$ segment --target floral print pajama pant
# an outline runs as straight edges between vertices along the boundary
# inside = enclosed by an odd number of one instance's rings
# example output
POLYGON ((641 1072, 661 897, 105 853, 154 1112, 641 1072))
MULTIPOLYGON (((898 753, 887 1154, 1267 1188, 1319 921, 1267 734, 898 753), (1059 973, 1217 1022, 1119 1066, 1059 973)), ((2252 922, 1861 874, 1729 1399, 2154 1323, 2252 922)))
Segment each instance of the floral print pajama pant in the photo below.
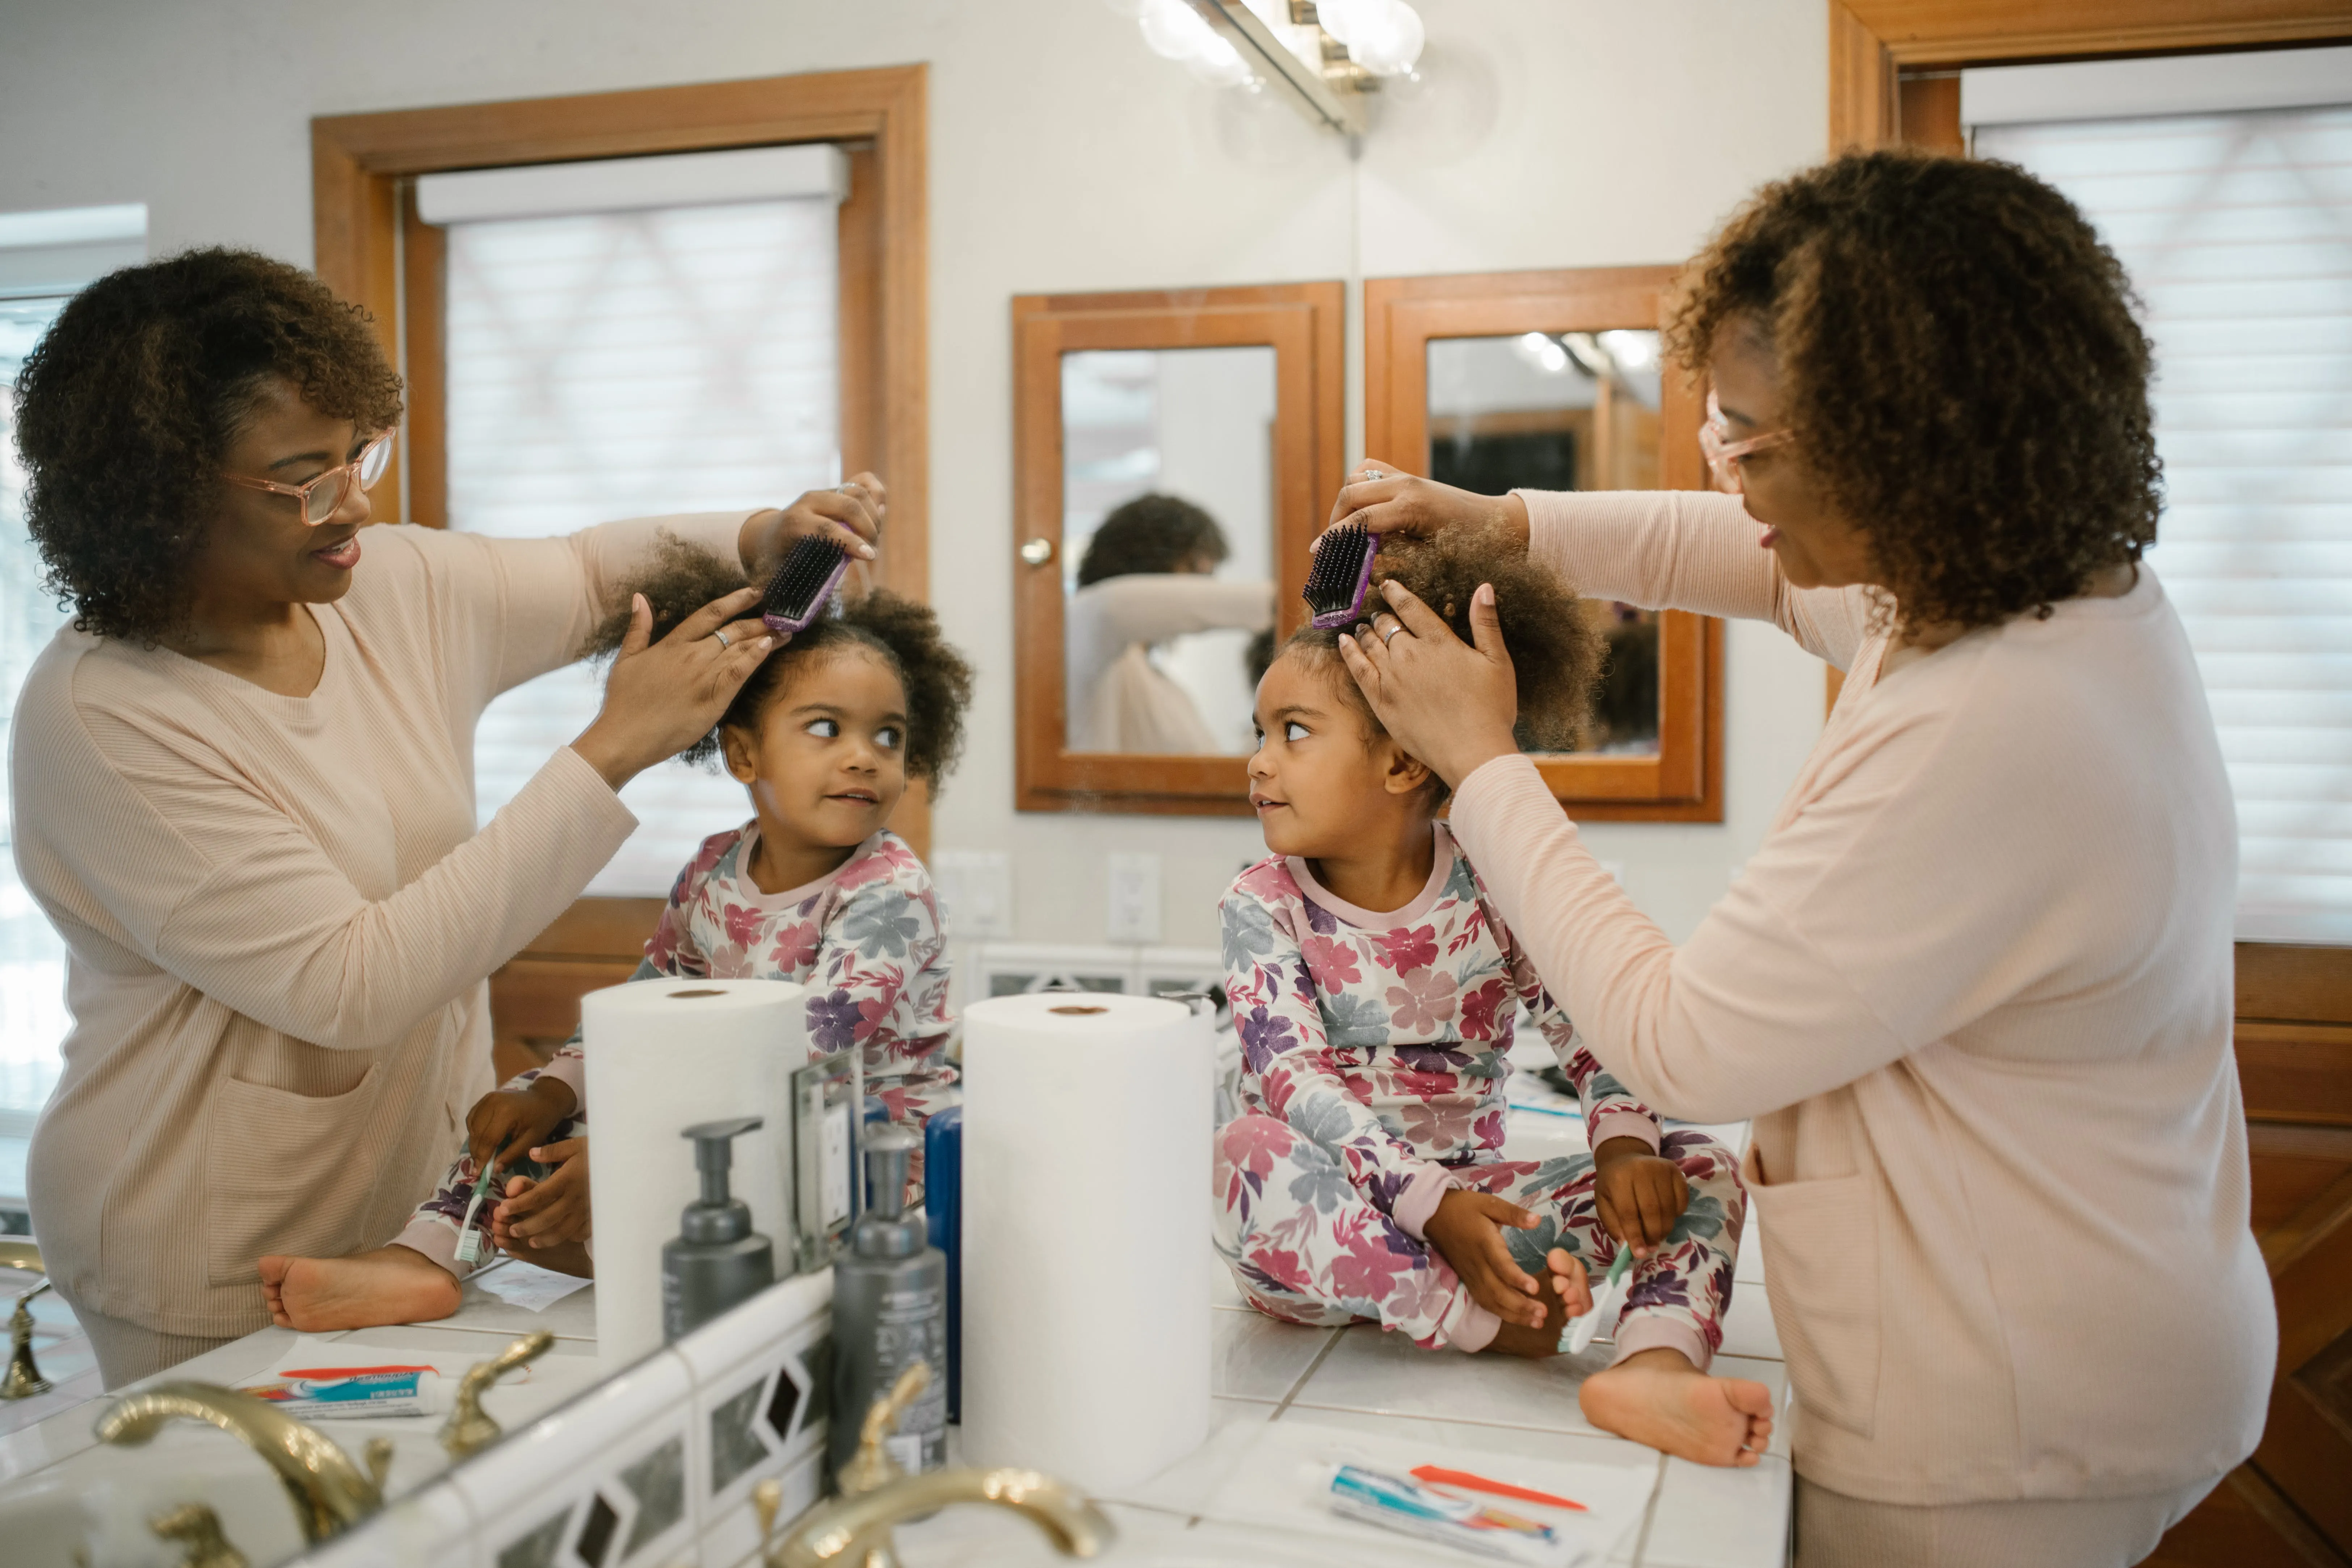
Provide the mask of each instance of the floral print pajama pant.
MULTIPOLYGON (((1335 1156, 1283 1121, 1255 1112, 1230 1122, 1217 1132, 1215 1244, 1245 1298, 1270 1317, 1320 1327, 1372 1320, 1428 1349, 1445 1344, 1465 1314, 1470 1292, 1434 1247, 1408 1235, 1349 1181, 1335 1156)), ((1673 1344, 1704 1367, 1720 1345, 1746 1202, 1732 1153, 1704 1133, 1667 1131, 1659 1154, 1675 1161, 1690 1184, 1690 1203, 1662 1248, 1629 1273, 1627 1301, 1615 1328, 1620 1357, 1650 1344, 1673 1344)), ((1618 1247, 1595 1212, 1593 1159, 1582 1153, 1535 1162, 1490 1160, 1454 1168, 1466 1187, 1504 1197, 1538 1216, 1537 1227, 1504 1232, 1515 1262, 1539 1279, 1546 1252, 1560 1246, 1580 1259, 1597 1289, 1618 1247)))

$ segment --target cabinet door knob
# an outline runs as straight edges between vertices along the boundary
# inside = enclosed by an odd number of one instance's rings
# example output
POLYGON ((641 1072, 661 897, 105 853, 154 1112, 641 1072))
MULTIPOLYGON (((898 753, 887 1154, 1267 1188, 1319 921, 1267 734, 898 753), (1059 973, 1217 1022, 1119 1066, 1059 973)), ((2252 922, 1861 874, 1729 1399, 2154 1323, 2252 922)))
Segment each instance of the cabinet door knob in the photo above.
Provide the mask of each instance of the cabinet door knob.
POLYGON ((1039 536, 1024 542, 1019 549, 1019 555, 1024 562, 1034 567, 1044 566, 1053 560, 1055 552, 1055 542, 1047 537, 1039 536))

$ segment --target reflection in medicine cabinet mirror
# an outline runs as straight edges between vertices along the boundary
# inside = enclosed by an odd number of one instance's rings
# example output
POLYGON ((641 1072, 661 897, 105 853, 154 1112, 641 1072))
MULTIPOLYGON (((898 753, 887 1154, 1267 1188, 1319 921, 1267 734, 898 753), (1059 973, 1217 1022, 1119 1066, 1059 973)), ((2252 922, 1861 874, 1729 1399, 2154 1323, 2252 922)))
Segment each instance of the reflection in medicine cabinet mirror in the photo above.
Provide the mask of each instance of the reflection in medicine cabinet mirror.
POLYGON ((1066 747, 1070 752, 1245 756, 1253 748, 1254 656, 1261 658, 1275 616, 1275 489, 1276 349, 1265 344, 1223 347, 1065 352, 1060 363, 1064 509, 1062 522, 1066 747))
POLYGON ((1245 815, 1255 681, 1276 642, 1305 618, 1299 595, 1311 548, 1341 480, 1344 293, 1330 282, 1015 298, 1014 302, 1017 802, 1022 809, 1245 815))
MULTIPOLYGON (((1659 489, 1661 413, 1660 334, 1654 330, 1612 330, 1430 339, 1426 348, 1429 477, 1486 495, 1523 488, 1550 491, 1659 489)), ((1607 601, 1587 600, 1582 606, 1608 644, 1608 651, 1589 749, 1604 753, 1655 756, 1660 743, 1659 626, 1656 613, 1607 601)))

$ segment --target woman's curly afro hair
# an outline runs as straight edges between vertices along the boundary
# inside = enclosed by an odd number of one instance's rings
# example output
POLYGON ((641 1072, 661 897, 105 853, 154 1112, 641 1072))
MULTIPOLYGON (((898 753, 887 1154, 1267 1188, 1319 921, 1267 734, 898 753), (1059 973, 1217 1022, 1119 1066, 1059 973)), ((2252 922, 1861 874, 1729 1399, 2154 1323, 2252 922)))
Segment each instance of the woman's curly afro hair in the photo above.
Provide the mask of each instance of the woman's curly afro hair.
MULTIPOLYGON (((769 654, 741 688, 716 726, 680 756, 692 763, 717 759, 724 730, 756 732, 767 708, 784 691, 793 670, 855 648, 880 656, 900 679, 908 700, 905 763, 909 779, 921 779, 936 793, 960 756, 974 674, 966 659, 943 638, 933 609, 878 588, 856 597, 844 594, 835 607, 769 654)), ((633 590, 647 599, 656 641, 710 602, 748 585, 740 565, 666 532, 658 536, 654 562, 633 590)), ((617 652, 629 626, 629 611, 609 616, 592 635, 584 653, 604 658, 617 652)))
MULTIPOLYGON (((1558 752, 1580 749, 1589 739, 1592 701, 1606 657, 1606 642, 1583 613, 1574 591, 1554 572, 1482 528, 1450 528, 1427 540, 1390 534, 1375 557, 1374 583, 1395 580, 1410 590, 1465 642, 1472 642, 1471 599, 1480 584, 1492 584, 1503 640, 1513 663, 1518 704, 1514 735, 1525 752, 1558 752)), ((1339 659, 1337 639, 1349 629, 1306 626, 1292 635, 1282 650, 1329 665, 1339 685, 1376 735, 1383 730, 1339 659)), ((1377 597, 1367 598, 1367 614, 1382 608, 1377 597)), ((1435 783, 1439 800, 1448 792, 1442 782, 1435 783)))
POLYGON ((1684 365, 1700 369, 1728 334, 1755 329, 1779 359, 1794 453, 1817 477, 1832 504, 1864 531, 1904 624, 1986 626, 2081 594, 2101 570, 2136 561, 2156 539, 2162 480, 2147 396, 2152 355, 2124 268, 2077 209, 2057 191, 2013 164, 1900 150, 1850 154, 1761 189, 1694 263, 1669 326, 1669 345, 1684 365))
POLYGON ((89 286, 70 301, 28 357, 16 381, 16 436, 27 474, 26 517, 52 591, 74 607, 78 629, 152 645, 179 624, 185 611, 184 565, 214 513, 225 449, 274 382, 289 383, 310 407, 370 432, 390 427, 402 415, 401 381, 384 359, 363 310, 339 299, 313 274, 253 252, 213 247, 119 270, 89 286))
POLYGON ((1076 575, 1081 587, 1123 574, 1176 573, 1197 558, 1220 563, 1229 555, 1229 546, 1221 528, 1205 510, 1179 497, 1154 492, 1134 498, 1110 511, 1090 537, 1076 575))

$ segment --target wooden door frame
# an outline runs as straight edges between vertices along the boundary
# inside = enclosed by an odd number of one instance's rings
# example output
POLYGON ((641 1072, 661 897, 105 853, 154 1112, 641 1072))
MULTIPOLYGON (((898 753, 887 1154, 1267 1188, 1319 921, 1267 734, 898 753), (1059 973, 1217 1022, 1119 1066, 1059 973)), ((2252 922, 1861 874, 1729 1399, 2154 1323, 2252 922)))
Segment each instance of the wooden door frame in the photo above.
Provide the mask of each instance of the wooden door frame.
MULTIPOLYGON (((1374 279, 1363 283, 1365 453, 1426 473, 1429 461, 1425 353, 1432 338, 1511 335, 1522 332, 1659 328, 1665 296, 1680 268, 1655 266, 1374 279)), ((1539 758, 1537 763, 1552 793, 1578 820, 1723 821, 1723 625, 1714 618, 1671 609, 1660 616, 1660 746, 1655 757, 1604 755, 1539 758)), ((1701 404, 1694 382, 1667 366, 1662 378, 1659 482, 1664 489, 1706 489, 1697 443, 1701 404)))
POLYGON ((1249 816, 1245 757, 1076 753, 1066 749, 1063 517, 1065 489, 1060 360, 1066 351, 1266 345, 1276 353, 1274 550, 1277 635, 1286 635, 1306 618, 1300 595, 1311 542, 1341 479, 1344 457, 1344 284, 1322 282, 1015 297, 1012 303, 1014 378, 1016 540, 1049 542, 1045 561, 1015 560, 1017 810, 1249 816))
MULTIPOLYGON (((437 526, 446 524, 445 389, 440 350, 442 231, 415 220, 414 178, 452 170, 822 142, 843 145, 850 162, 850 191, 840 210, 841 438, 845 472, 869 468, 887 479, 891 508, 875 580, 910 598, 928 601, 928 67, 916 65, 317 118, 311 123, 315 270, 338 294, 364 307, 409 386, 405 462, 375 492, 383 514, 437 526)), ((576 1025, 580 994, 626 978, 663 903, 659 899, 581 899, 492 978, 492 1009, 501 1069, 510 1070, 576 1025)), ((916 786, 894 814, 892 827, 927 855, 930 823, 927 793, 916 786)))

